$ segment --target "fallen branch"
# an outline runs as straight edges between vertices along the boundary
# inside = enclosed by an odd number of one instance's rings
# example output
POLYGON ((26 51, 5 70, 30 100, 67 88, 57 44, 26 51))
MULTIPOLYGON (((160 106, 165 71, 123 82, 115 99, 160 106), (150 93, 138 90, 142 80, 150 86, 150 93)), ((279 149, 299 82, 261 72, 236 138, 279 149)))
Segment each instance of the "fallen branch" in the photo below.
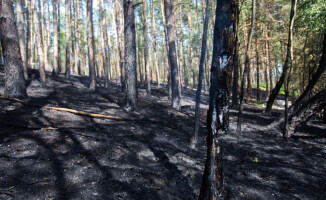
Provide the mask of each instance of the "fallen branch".
POLYGON ((116 120, 133 120, 121 117, 108 115, 92 113, 84 112, 85 111, 80 111, 68 108, 59 107, 49 106, 42 106, 26 103, 25 101, 15 98, 9 98, 1 96, 0 95, 0 99, 1 99, 18 102, 23 104, 27 106, 39 108, 53 110, 68 112, 73 114, 95 118, 102 118, 116 120))

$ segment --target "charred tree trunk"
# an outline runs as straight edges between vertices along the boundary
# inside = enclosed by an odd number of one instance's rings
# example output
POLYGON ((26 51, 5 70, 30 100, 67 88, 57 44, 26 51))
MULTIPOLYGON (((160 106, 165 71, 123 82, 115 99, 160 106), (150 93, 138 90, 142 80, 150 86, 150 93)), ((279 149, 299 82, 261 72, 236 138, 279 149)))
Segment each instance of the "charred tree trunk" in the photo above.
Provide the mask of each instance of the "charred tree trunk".
POLYGON ((164 0, 165 16, 166 17, 167 29, 169 49, 169 53, 168 55, 169 61, 171 68, 170 72, 172 87, 172 107, 177 110, 180 110, 181 107, 180 102, 179 77, 177 60, 176 43, 176 36, 175 21, 174 0, 164 0))
POLYGON ((239 9, 239 5, 238 1, 235 2, 237 3, 236 8, 237 10, 235 14, 235 45, 233 59, 233 77, 232 96, 232 107, 237 107, 238 105, 238 98, 239 80, 239 48, 238 35, 239 17, 240 10, 239 9))
MULTIPOLYGON (((69 15, 71 8, 71 0, 65 0, 65 34, 66 52, 66 56, 65 65, 66 69, 65 73, 65 77, 69 79, 70 77, 70 47, 71 49, 70 40, 70 15, 69 15)), ((87 0, 87 4, 89 1, 90 0, 87 0)))
POLYGON ((199 120, 200 114, 199 110, 200 108, 201 94, 202 86, 202 82, 204 67, 204 63, 206 58, 207 42, 207 33, 209 20, 210 10, 210 1, 208 0, 206 0, 206 12, 205 10, 206 15, 204 21, 203 33, 202 40, 202 49, 199 66, 198 83, 198 85, 196 93, 196 98, 195 117, 195 126, 194 135, 193 144, 196 144, 198 139, 199 125, 199 120))
POLYGON ((210 92, 209 109, 207 115, 207 126, 208 130, 207 145, 207 157, 204 174, 200 191, 199 200, 213 200, 224 199, 223 177, 222 164, 222 150, 218 138, 220 131, 227 131, 229 122, 228 115, 228 83, 230 75, 234 50, 234 23, 233 18, 235 10, 235 1, 221 0, 217 0, 216 17, 214 32, 213 55, 211 69, 211 83, 210 92))
POLYGON ((91 91, 95 91, 96 89, 96 81, 95 62, 95 44, 94 37, 93 18, 93 0, 87 0, 87 33, 88 39, 87 37, 88 47, 88 56, 90 75, 90 83, 89 88, 91 91))
POLYGON ((125 36, 125 66, 126 78, 125 88, 126 96, 126 105, 127 109, 134 110, 136 109, 137 99, 137 64, 136 57, 137 59, 136 52, 136 35, 135 26, 134 1, 132 0, 124 0, 123 4, 124 4, 124 20, 125 28, 124 26, 125 36))
MULTIPOLYGON (((240 99, 240 104, 238 117, 237 130, 236 132, 240 134, 241 134, 242 116, 244 100, 245 87, 246 79, 248 75, 250 64, 250 57, 249 53, 251 48, 251 44, 252 36, 254 30, 255 16, 255 8, 256 0, 252 0, 252 9, 251 24, 251 28, 248 36, 248 40, 246 52, 245 66, 244 70, 241 84, 240 99)), ((249 85, 248 86, 249 88, 249 85)))
POLYGON ((288 35, 287 54, 285 61, 285 63, 283 67, 283 71, 281 76, 275 87, 271 93, 270 97, 269 98, 265 109, 265 113, 270 114, 271 114, 272 106, 280 90, 282 85, 284 82, 288 72, 290 66, 292 50, 292 45, 293 31, 294 19, 296 14, 297 0, 292 0, 291 10, 290 17, 290 22, 288 35))
POLYGON ((16 25, 13 4, 13 0, 2 0, 1 4, 0 17, 0 36, 2 49, 4 60, 5 86, 4 96, 14 98, 23 98, 27 97, 26 90, 24 75, 23 63, 20 52, 19 43, 18 31, 16 25))
POLYGON ((20 51, 23 63, 24 75, 25 80, 29 79, 28 78, 27 69, 27 57, 26 50, 25 35, 24 16, 24 9, 23 0, 17 0, 16 4, 17 14, 17 25, 19 41, 20 51))
POLYGON ((294 132, 296 126, 308 120, 317 113, 321 111, 326 105, 326 88, 318 93, 309 100, 304 103, 297 108, 289 118, 289 126, 288 137, 292 137, 291 136, 294 132))

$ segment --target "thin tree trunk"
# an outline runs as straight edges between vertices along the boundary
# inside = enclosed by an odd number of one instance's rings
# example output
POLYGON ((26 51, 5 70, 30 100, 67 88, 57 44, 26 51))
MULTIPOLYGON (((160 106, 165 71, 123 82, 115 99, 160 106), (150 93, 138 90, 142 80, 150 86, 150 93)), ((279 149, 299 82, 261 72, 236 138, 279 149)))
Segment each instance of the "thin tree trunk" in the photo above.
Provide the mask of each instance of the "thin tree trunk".
POLYGON ((206 15, 204 21, 204 25, 203 30, 201 54, 199 66, 198 83, 198 85, 196 93, 196 98, 195 117, 195 124, 194 135, 193 144, 196 144, 198 139, 199 125, 200 107, 201 95, 202 85, 203 71, 204 71, 203 67, 206 58, 207 42, 207 36, 210 11, 210 1, 208 0, 206 0, 206 12, 205 10, 206 15))
MULTIPOLYGON (((41 81, 41 86, 44 87, 46 86, 46 77, 45 68, 44 57, 44 53, 43 49, 44 49, 42 37, 42 30, 41 19, 42 19, 41 15, 41 11, 39 9, 39 12, 37 11, 37 7, 35 3, 34 4, 34 13, 35 29, 37 41, 37 47, 39 62, 40 77, 41 81)), ((38 4, 40 5, 41 4, 40 0, 38 0, 38 4)))
POLYGON ((250 65, 250 59, 249 54, 251 47, 251 45, 252 35, 254 31, 255 17, 255 10, 256 0, 252 0, 252 7, 251 24, 251 28, 248 36, 248 40, 246 52, 245 68, 244 69, 243 76, 241 84, 240 99, 240 104, 238 118, 237 129, 236 133, 241 134, 242 130, 241 131, 242 121, 242 117, 244 100, 245 86, 246 78, 247 78, 250 65))
POLYGON ((156 30, 156 22, 155 13, 154 4, 154 0, 152 0, 151 3, 151 7, 152 7, 151 11, 152 19, 152 26, 153 42, 154 59, 156 71, 156 79, 158 87, 160 86, 160 75, 158 62, 157 47, 156 30))
POLYGON ((124 22, 125 28, 124 26, 125 36, 125 56, 126 86, 125 90, 126 92, 126 107, 131 110, 135 110, 136 109, 137 99, 137 72, 136 49, 136 33, 135 26, 134 1, 132 0, 124 0, 124 22))
POLYGON ((164 0, 165 15, 166 19, 167 27, 169 49, 169 53, 168 56, 171 68, 171 73, 170 71, 171 76, 172 90, 172 107, 177 110, 181 110, 180 98, 179 81, 179 77, 177 60, 176 41, 175 16, 174 1, 175 0, 164 0))
POLYGON ((58 18, 57 14, 59 9, 58 9, 60 1, 61 0, 54 0, 52 1, 53 5, 53 38, 54 52, 53 65, 53 69, 52 73, 55 77, 56 76, 59 74, 60 51, 59 42, 60 37, 59 34, 59 28, 60 24, 58 22, 58 18))
POLYGON ((87 32, 88 40, 87 38, 88 46, 88 56, 90 75, 90 83, 89 88, 91 91, 95 91, 96 89, 96 81, 95 62, 95 51, 96 47, 95 46, 94 36, 93 19, 93 0, 87 0, 87 32))
POLYGON ((27 69, 27 58, 26 49, 25 36, 24 17, 24 9, 23 0, 17 0, 16 4, 17 14, 17 25, 19 41, 20 51, 23 63, 24 75, 25 80, 29 79, 28 78, 27 69))
MULTIPOLYGON (((165 9, 164 0, 161 0, 161 5, 162 19, 164 27, 164 36, 165 40, 164 41, 166 53, 168 55, 169 53, 169 44, 168 39, 167 24, 166 20, 165 9)), ((165 57, 165 63, 167 63, 168 74, 167 78, 168 86, 168 97, 170 101, 172 98, 172 93, 171 76, 171 64, 170 64, 168 56, 163 56, 165 57)))
MULTIPOLYGON (((43 42, 44 60, 44 64, 46 71, 49 67, 48 58, 48 45, 49 47, 48 40, 48 29, 46 13, 47 13, 47 1, 45 0, 43 0, 43 17, 42 29, 42 38, 43 42)), ((39 9, 41 10, 41 4, 39 4, 39 9)), ((42 20, 40 21, 42 22, 42 20)), ((42 13, 41 11, 40 12, 42 13)))
POLYGON ((289 130, 288 117, 288 106, 289 90, 291 74, 293 66, 292 62, 293 60, 293 55, 291 55, 290 68, 290 70, 288 75, 287 80, 285 80, 284 84, 285 94, 285 110, 284 114, 285 114, 284 120, 284 124, 283 135, 284 137, 288 137, 289 130))
MULTIPOLYGON (((71 0, 65 0, 65 34, 66 52, 66 56, 65 65, 66 69, 65 73, 65 77, 69 79, 70 77, 70 50, 71 46, 70 39, 70 15, 69 15, 71 8, 71 0)), ((88 3, 89 0, 87 0, 88 3)))
POLYGON ((1 4, 0 17, 0 37, 3 55, 4 57, 4 71, 5 75, 4 77, 5 85, 4 96, 12 98, 23 98, 27 97, 26 90, 24 75, 23 63, 19 46, 19 40, 18 31, 15 22, 15 18, 13 4, 13 0, 2 0, 1 4))
POLYGON ((235 45, 233 59, 233 77, 232 96, 232 107, 237 107, 238 105, 238 98, 239 80, 239 46, 238 37, 239 19, 239 15, 240 13, 238 0, 237 2, 236 6, 235 19, 235 45))
POLYGON ((293 31, 294 19, 296 14, 297 0, 292 0, 290 18, 290 22, 288 35, 287 54, 285 61, 285 63, 283 67, 283 71, 281 76, 275 87, 272 92, 269 98, 265 109, 265 113, 270 114, 271 114, 272 106, 279 92, 282 85, 283 84, 288 72, 291 60, 292 48, 293 31))
POLYGON ((257 73, 256 71, 257 77, 257 82, 256 97, 257 101, 260 101, 260 68, 259 64, 260 66, 260 61, 258 45, 258 41, 256 38, 256 67, 257 67, 256 69, 257 73))
POLYGON ((33 10, 31 1, 28 1, 28 10, 27 17, 28 15, 27 25, 28 23, 27 32, 27 51, 28 67, 31 68, 32 66, 32 61, 33 55, 32 48, 33 50, 32 36, 33 18, 33 10))
POLYGON ((107 88, 109 85, 109 73, 110 63, 108 63, 108 58, 107 54, 108 48, 108 44, 106 41, 108 40, 107 33, 106 29, 107 27, 106 19, 104 9, 104 0, 100 0, 99 7, 100 5, 100 17, 101 29, 100 33, 101 37, 101 45, 102 63, 102 68, 104 69, 105 81, 105 87, 107 88))
POLYGON ((145 67, 146 79, 146 89, 147 95, 151 96, 151 85, 150 68, 150 61, 151 57, 149 55, 149 49, 148 40, 149 42, 147 23, 147 6, 146 1, 148 0, 142 0, 142 12, 143 28, 144 46, 145 67))
POLYGON ((225 0, 217 0, 216 15, 215 27, 214 31, 213 56, 211 68, 211 82, 209 104, 209 109, 207 115, 207 127, 208 131, 207 144, 207 156, 203 178, 198 200, 215 200, 224 199, 223 173, 222 162, 222 149, 218 137, 221 131, 227 131, 229 122, 228 115, 228 78, 231 71, 234 49, 234 27, 235 25, 233 19, 235 9, 232 7, 235 5, 233 1, 225 0))

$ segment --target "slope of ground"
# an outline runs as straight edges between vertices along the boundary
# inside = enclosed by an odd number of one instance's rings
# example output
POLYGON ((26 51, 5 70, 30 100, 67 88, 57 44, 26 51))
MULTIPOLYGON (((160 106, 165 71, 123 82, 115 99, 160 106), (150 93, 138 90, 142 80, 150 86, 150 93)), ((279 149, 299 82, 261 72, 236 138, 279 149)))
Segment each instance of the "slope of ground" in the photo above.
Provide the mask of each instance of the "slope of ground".
MULTIPOLYGON (((0 199, 97 199, 150 200, 154 199, 171 200, 183 199, 188 200, 197 198, 199 192, 206 154, 206 130, 202 126, 198 146, 195 150, 189 147, 190 139, 193 133, 194 93, 190 91, 183 91, 183 113, 177 112, 167 107, 168 101, 163 89, 154 88, 152 98, 145 98, 145 89, 140 89, 140 101, 136 112, 128 112, 122 108, 123 94, 116 83, 111 83, 108 89, 99 87, 97 92, 92 93, 87 90, 88 79, 84 77, 73 77, 69 80, 49 76, 47 88, 40 88, 38 81, 29 82, 28 91, 29 98, 25 100, 29 105, 66 107, 82 111, 122 117, 129 120, 116 120, 93 118, 64 112, 29 106, 17 102, 0 99, 0 199)), ((253 106, 246 106, 245 114, 244 135, 234 135, 232 131, 235 127, 235 110, 231 110, 231 130, 229 134, 221 137, 224 150, 224 163, 225 181, 231 199, 323 199, 326 195, 326 154, 325 125, 306 125, 298 130, 297 138, 286 141, 277 137, 275 132, 262 132, 261 127, 271 122, 273 118, 261 115, 262 110, 253 106)), ((202 120, 204 122, 208 95, 203 96, 202 120)), ((3 73, 0 72, 0 96, 4 93, 3 73)), ((102 79, 98 81, 103 85, 102 79)))

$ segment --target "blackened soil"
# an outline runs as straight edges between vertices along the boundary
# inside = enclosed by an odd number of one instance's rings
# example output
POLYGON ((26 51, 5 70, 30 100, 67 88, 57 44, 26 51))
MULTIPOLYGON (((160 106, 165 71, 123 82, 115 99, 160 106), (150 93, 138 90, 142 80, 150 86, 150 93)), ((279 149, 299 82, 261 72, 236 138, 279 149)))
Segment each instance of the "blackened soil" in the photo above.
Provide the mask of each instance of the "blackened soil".
MULTIPOLYGON (((59 199, 152 200, 156 199, 169 200, 189 200, 198 198, 206 154, 206 129, 202 126, 198 146, 194 149, 190 148, 190 140, 193 134, 194 92, 189 90, 183 92, 182 113, 170 109, 165 105, 169 105, 164 88, 153 87, 153 97, 146 97, 144 89, 139 89, 140 99, 136 112, 129 112, 123 108, 123 95, 118 84, 111 82, 109 89, 99 86, 97 92, 89 92, 87 88, 88 79, 84 77, 73 77, 69 80, 60 77, 56 78, 48 76, 47 88, 41 88, 37 80, 31 81, 28 87, 29 98, 25 100, 29 105, 66 107, 82 111, 142 120, 121 121, 93 118, 52 110, 24 105, 22 103, 0 99, 0 199, 22 199, 26 200, 43 199, 59 199)), ((244 115, 245 120, 243 135, 234 135, 236 109, 231 111, 231 129, 229 134, 221 136, 224 152, 224 163, 225 183, 229 192, 230 199, 326 199, 326 138, 325 124, 312 122, 298 129, 294 138, 287 140, 277 137, 277 130, 262 131, 261 127, 270 123, 275 118, 262 115, 262 109, 247 104, 244 115)), ((201 116, 204 122, 208 96, 204 95, 201 116)), ((3 95, 3 73, 0 71, 0 94, 3 95)), ((100 85, 105 85, 99 78, 100 85)))

